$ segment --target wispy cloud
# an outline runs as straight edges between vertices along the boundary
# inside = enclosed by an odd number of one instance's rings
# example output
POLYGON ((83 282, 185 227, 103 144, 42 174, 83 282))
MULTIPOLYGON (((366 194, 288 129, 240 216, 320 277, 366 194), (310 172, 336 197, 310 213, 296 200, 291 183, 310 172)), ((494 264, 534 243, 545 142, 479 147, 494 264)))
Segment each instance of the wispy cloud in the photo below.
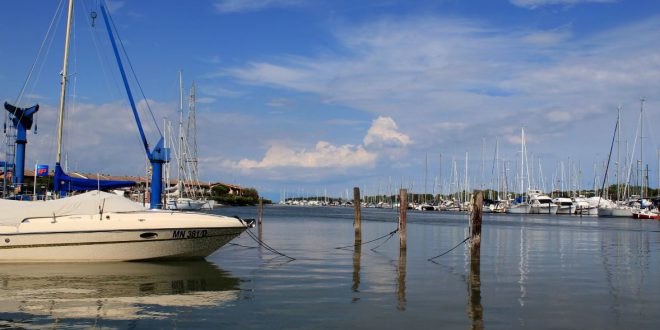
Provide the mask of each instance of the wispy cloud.
POLYGON ((563 131, 565 136, 572 127, 579 127, 586 134, 597 126, 585 125, 584 121, 602 118, 587 115, 597 109, 602 111, 619 102, 639 99, 639 95, 660 98, 660 93, 651 87, 660 85, 660 20, 655 17, 633 24, 608 30, 589 36, 575 35, 568 26, 546 30, 500 29, 472 20, 416 17, 405 19, 385 19, 360 25, 341 27, 335 31, 336 40, 343 52, 334 56, 328 54, 306 57, 282 55, 279 59, 267 62, 252 62, 244 66, 227 70, 228 74, 245 83, 279 88, 317 95, 329 102, 393 118, 402 130, 407 131, 420 148, 456 144, 468 149, 467 140, 481 141, 481 136, 511 134, 524 125, 540 137, 555 138, 563 131), (562 121, 562 125, 546 125, 551 122, 566 118, 565 111, 571 111, 574 120, 562 121), (443 123, 460 123, 460 127, 442 127, 443 123), (546 119, 546 114, 554 111, 557 115, 546 119))
POLYGON ((223 0, 214 4, 218 12, 223 13, 234 13, 251 12, 274 8, 293 7, 300 6, 305 3, 301 0, 223 0))
POLYGON ((267 105, 273 107, 283 107, 292 105, 293 102, 290 100, 286 98, 275 98, 277 99, 273 99, 268 102, 267 105))
POLYGON ((241 91, 234 90, 218 85, 209 84, 211 85, 202 85, 200 88, 200 92, 211 97, 239 97, 245 95, 245 93, 241 91))
POLYGON ((616 0, 510 0, 511 3, 517 6, 526 8, 533 9, 544 6, 551 5, 576 5, 582 3, 607 3, 616 2, 616 0))

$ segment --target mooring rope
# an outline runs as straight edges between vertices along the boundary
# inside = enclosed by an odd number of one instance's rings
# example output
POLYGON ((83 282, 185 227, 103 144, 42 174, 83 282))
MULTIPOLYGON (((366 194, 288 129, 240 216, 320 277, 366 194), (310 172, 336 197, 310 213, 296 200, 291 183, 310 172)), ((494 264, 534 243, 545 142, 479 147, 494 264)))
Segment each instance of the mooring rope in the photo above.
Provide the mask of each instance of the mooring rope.
MULTIPOLYGON (((382 245, 390 239, 394 234, 398 232, 399 229, 398 228, 389 233, 369 241, 358 244, 357 245, 363 245, 371 243, 387 237, 387 240, 380 245, 372 249, 372 250, 382 245)), ((336 249, 344 249, 356 246, 356 243, 351 245, 349 245, 338 247, 334 248, 336 249)))
POLYGON ((276 250, 260 239, 253 233, 248 229, 248 230, 244 231, 248 233, 248 234, 256 243, 265 248, 269 251, 273 253, 287 258, 291 260, 296 260, 296 259, 280 252, 276 250))
POLYGON ((372 251, 374 251, 389 241, 398 230, 398 227, 395 231, 391 232, 385 241, 375 247, 370 249, 372 251))
POLYGON ((230 242, 226 244, 239 247, 242 247, 248 249, 255 249, 259 247, 257 246, 249 246, 236 243, 234 243, 230 242))
POLYGON ((470 237, 466 237, 465 239, 447 251, 441 254, 434 257, 428 259, 428 261, 432 261, 437 258, 441 257, 449 253, 470 239, 470 237))
MULTIPOLYGON (((246 228, 245 232, 247 232, 250 237, 251 238, 260 246, 265 248, 269 251, 273 253, 287 258, 291 260, 296 260, 296 259, 280 252, 270 246, 262 240, 260 239, 253 233, 249 230, 249 227, 247 222, 241 218, 237 216, 233 216, 246 226, 246 228)), ((240 244, 232 243, 235 245, 239 245, 240 244)), ((243 247, 247 247, 249 246, 245 246, 243 247)))

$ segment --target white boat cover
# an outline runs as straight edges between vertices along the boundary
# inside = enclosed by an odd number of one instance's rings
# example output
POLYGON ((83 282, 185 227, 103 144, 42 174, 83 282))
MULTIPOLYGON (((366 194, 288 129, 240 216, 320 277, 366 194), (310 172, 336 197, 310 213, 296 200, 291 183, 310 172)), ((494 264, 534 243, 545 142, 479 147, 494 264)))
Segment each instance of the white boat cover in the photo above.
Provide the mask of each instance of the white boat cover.
POLYGON ((101 207, 104 213, 111 212, 126 212, 147 210, 140 204, 115 194, 97 191, 91 191, 86 193, 54 200, 46 201, 17 201, 0 199, 0 225, 7 226, 16 226, 26 218, 74 215, 88 215, 99 214, 101 207))

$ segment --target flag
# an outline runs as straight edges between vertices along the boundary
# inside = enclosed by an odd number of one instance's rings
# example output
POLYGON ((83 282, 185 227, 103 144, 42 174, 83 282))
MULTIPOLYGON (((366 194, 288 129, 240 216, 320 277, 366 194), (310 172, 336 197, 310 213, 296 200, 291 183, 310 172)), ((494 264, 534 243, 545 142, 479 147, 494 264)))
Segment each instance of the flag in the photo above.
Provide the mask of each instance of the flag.
POLYGON ((37 176, 39 177, 48 176, 49 170, 49 169, 48 165, 37 165, 37 176))

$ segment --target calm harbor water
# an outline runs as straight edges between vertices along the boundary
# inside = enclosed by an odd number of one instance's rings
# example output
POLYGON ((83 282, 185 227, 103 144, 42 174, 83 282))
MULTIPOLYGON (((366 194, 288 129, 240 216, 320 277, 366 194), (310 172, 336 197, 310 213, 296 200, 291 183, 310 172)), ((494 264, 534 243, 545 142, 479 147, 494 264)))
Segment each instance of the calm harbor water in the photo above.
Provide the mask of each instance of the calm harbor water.
MULTIPOLYGON (((410 212, 408 216, 408 252, 400 256, 397 235, 373 251, 383 240, 355 249, 335 249, 353 243, 352 208, 313 208, 272 206, 264 210, 263 240, 274 248, 297 259, 293 262, 260 248, 245 234, 201 262, 143 263, 0 265, 0 328, 179 328, 183 329, 254 328, 402 328, 583 329, 660 328, 660 221, 564 216, 484 215, 481 260, 472 259, 464 245, 432 262, 427 260, 453 247, 466 237, 467 215, 460 214, 410 212)), ((396 229, 396 211, 363 208, 363 242, 384 235, 396 229)), ((251 218, 256 217, 256 208, 224 208, 213 212, 251 218)))

